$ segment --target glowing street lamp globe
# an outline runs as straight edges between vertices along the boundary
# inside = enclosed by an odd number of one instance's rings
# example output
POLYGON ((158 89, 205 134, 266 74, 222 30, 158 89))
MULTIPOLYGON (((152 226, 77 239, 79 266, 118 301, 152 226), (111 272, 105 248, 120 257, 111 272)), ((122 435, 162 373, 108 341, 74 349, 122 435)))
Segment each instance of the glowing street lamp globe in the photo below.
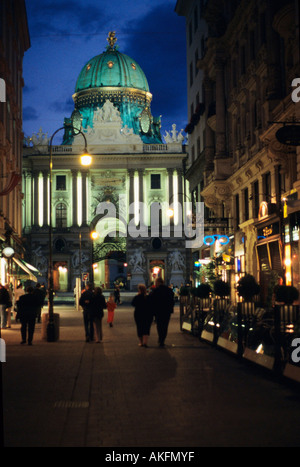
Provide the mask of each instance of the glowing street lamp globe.
POLYGON ((87 166, 91 165, 92 161, 92 159, 91 155, 88 154, 86 153, 82 155, 81 154, 80 161, 83 166, 87 166))

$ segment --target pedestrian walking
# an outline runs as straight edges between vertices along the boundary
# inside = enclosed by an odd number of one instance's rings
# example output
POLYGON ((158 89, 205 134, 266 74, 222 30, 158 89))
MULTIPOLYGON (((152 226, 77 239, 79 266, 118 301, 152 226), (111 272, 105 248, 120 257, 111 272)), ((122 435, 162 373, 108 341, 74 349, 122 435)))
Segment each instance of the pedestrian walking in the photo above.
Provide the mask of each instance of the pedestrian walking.
POLYGON ((40 283, 37 283, 34 289, 34 292, 33 292, 36 298, 38 304, 37 321, 39 324, 41 321, 41 315, 42 309, 44 305, 45 299, 45 287, 44 289, 42 288, 40 283))
POLYGON ((90 283, 88 283, 79 300, 79 304, 83 309, 83 317, 85 333, 86 338, 86 342, 93 341, 94 335, 93 312, 92 305, 93 307, 93 300, 94 296, 93 291, 93 285, 90 283))
POLYGON ((17 287, 14 292, 14 318, 16 322, 17 320, 17 304, 20 297, 20 296, 25 294, 25 291, 23 287, 22 283, 21 283, 17 285, 17 287))
POLYGON ((17 314, 19 320, 20 318, 21 326, 21 337, 22 339, 21 344, 29 343, 27 345, 32 345, 33 338, 35 329, 35 324, 39 306, 38 302, 34 294, 34 288, 30 286, 26 289, 26 293, 19 298, 17 306, 18 311, 17 314))
POLYGON ((121 303, 120 300, 120 290, 119 286, 116 285, 114 291, 114 296, 115 302, 117 305, 121 303))
POLYGON ((104 311, 107 307, 105 298, 100 287, 96 287, 94 291, 93 303, 92 304, 93 312, 94 331, 96 338, 96 342, 101 342, 103 337, 102 332, 102 320, 104 315, 104 311))
POLYGON ((0 285, 0 325, 2 329, 6 328, 7 321, 7 317, 6 310, 8 306, 10 300, 9 295, 6 288, 1 284, 0 285))
POLYGON ((111 293, 109 298, 107 302, 107 309, 108 311, 107 322, 111 328, 112 326, 113 328, 114 316, 115 310, 117 305, 116 304, 114 299, 114 295, 115 294, 111 293))
POLYGON ((138 340, 139 340, 139 346, 147 347, 150 334, 151 325, 153 320, 153 316, 149 306, 146 286, 143 284, 138 284, 138 294, 134 297, 132 301, 132 305, 135 309, 134 310, 134 319, 136 324, 138 340))
POLYGON ((9 297, 8 303, 6 305, 6 327, 11 328, 11 318, 12 302, 13 300, 12 291, 9 283, 5 284, 5 287, 8 293, 9 297))
POLYGON ((170 317, 173 312, 174 308, 174 294, 172 290, 164 284, 163 278, 157 278, 155 283, 155 287, 149 295, 149 304, 153 313, 155 317, 157 329, 159 343, 160 347, 164 347, 167 334, 170 317))

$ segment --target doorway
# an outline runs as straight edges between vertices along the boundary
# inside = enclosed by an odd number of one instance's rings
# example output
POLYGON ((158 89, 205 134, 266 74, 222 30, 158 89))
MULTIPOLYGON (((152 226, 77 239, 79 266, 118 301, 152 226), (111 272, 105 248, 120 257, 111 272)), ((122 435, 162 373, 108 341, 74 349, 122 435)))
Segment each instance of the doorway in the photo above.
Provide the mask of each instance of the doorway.
POLYGON ((159 260, 154 260, 150 261, 150 267, 149 271, 150 277, 150 283, 151 285, 155 283, 155 280, 159 277, 165 280, 165 264, 164 260, 158 259, 159 260))
POLYGON ((65 262, 55 262, 53 268, 53 282, 54 290, 56 291, 63 292, 67 292, 68 290, 68 266, 67 262, 63 261, 65 262))

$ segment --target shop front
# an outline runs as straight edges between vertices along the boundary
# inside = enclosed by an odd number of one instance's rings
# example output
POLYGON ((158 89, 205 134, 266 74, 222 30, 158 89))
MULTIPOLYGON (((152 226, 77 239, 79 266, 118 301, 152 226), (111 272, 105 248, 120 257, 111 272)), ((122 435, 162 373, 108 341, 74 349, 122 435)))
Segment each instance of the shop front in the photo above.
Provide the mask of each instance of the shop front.
POLYGON ((285 285, 292 285, 298 289, 300 286, 300 276, 299 253, 299 237, 300 221, 299 200, 295 201, 287 201, 284 207, 283 219, 284 229, 284 251, 285 285))
POLYGON ((256 250, 259 278, 258 282, 259 282, 261 289, 261 299, 265 304, 270 294, 270 288, 281 281, 284 277, 283 253, 282 228, 282 224, 280 212, 276 209, 276 205, 263 202, 260 207, 258 221, 256 224, 257 236, 256 250))

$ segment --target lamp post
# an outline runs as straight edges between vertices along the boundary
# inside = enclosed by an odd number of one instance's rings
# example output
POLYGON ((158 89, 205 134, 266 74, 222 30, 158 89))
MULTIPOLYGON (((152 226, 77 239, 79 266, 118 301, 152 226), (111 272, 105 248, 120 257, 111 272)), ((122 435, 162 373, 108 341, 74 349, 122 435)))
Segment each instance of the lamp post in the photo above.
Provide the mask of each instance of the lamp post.
MULTIPOLYGON (((56 130, 52 135, 50 139, 49 148, 49 177, 50 181, 49 186, 49 256, 48 279, 48 314, 47 337, 47 342, 54 342, 56 339, 54 320, 53 299, 54 299, 53 272, 53 248, 52 244, 53 236, 52 211, 52 174, 53 164, 52 145, 54 136, 61 130, 65 130, 65 126, 56 130)), ((83 136, 85 144, 84 149, 84 153, 81 157, 82 165, 89 165, 91 162, 91 157, 87 151, 87 143, 86 138, 82 131, 71 127, 83 136)))

